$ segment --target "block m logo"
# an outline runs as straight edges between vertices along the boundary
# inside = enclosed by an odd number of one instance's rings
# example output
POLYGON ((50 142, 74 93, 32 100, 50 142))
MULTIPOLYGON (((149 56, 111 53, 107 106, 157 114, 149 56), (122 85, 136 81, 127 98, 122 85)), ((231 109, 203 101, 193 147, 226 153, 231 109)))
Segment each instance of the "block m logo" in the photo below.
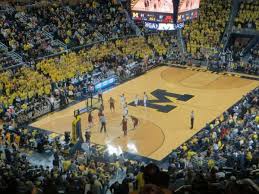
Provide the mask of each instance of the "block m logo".
MULTIPOLYGON (((195 96, 187 94, 182 94, 184 95, 168 92, 165 90, 158 89, 150 93, 157 99, 155 100, 148 100, 147 103, 147 107, 154 109, 155 109, 160 112, 167 113, 171 111, 177 107, 173 105, 169 105, 173 102, 167 97, 172 97, 177 99, 177 100, 186 102, 195 96), (163 103, 166 105, 161 105, 159 104, 163 103)), ((139 106, 144 106, 143 100, 139 100, 139 106)), ((131 106, 135 106, 134 101, 133 101, 128 104, 131 106)))

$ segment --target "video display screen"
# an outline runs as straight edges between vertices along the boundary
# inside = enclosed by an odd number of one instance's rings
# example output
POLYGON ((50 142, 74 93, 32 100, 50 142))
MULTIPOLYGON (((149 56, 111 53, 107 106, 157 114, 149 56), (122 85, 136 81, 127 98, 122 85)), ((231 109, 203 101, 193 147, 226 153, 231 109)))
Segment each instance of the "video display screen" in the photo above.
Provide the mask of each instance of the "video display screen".
POLYGON ((198 11, 200 4, 200 0, 180 0, 178 10, 177 22, 184 22, 184 21, 193 19, 198 17, 198 11))
POLYGON ((179 13, 181 13, 193 10, 198 9, 200 4, 200 0, 180 0, 179 7, 179 13))
POLYGON ((154 22, 167 24, 168 23, 174 23, 173 17, 178 17, 174 20, 178 23, 184 22, 187 20, 193 19, 198 17, 198 11, 200 4, 200 0, 132 0, 131 2, 131 6, 132 18, 137 21, 139 21, 154 22), (174 10, 178 10, 178 13, 174 13, 174 10))
POLYGON ((131 6, 132 16, 134 20, 138 20, 149 21, 165 23, 173 23, 173 15, 174 9, 172 0, 132 0, 131 2, 131 6))
POLYGON ((184 26, 184 22, 198 17, 198 11, 200 3, 200 0, 131 0, 131 6, 132 18, 136 21, 144 21, 145 27, 147 28, 161 30, 174 30, 178 28, 182 28, 184 26))
POLYGON ((137 11, 153 12, 164 13, 168 13, 172 14, 173 12, 173 1, 171 0, 138 0, 134 5, 132 9, 132 10, 137 11))

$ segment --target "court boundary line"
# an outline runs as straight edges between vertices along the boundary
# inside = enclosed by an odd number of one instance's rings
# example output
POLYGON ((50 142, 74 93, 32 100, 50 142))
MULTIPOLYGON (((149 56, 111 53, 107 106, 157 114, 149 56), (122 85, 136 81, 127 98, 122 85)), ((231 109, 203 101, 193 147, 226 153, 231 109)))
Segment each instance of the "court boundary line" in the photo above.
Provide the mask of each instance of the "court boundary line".
POLYGON ((251 80, 255 80, 259 81, 259 76, 255 75, 243 74, 244 73, 233 72, 223 71, 221 72, 213 71, 199 67, 189 66, 185 65, 173 64, 169 64, 169 62, 163 62, 165 63, 161 63, 165 66, 174 67, 178 68, 187 69, 193 71, 197 71, 201 72, 200 71, 213 73, 230 76, 242 78, 251 80))
MULTIPOLYGON (((194 69, 199 69, 204 70, 204 69, 196 67, 195 68, 187 66, 182 66, 174 64, 168 64, 162 63, 156 65, 152 68, 143 73, 142 74, 132 78, 124 81, 110 88, 114 88, 127 82, 137 78, 145 75, 145 74, 150 72, 162 66, 173 67, 184 69, 187 69, 193 71, 198 71, 194 69)), ((64 135, 61 133, 57 133, 47 129, 44 129, 32 126, 30 125, 37 121, 43 119, 43 117, 49 114, 54 114, 55 112, 59 112, 68 108, 85 100, 86 99, 83 99, 78 101, 76 100, 72 101, 68 106, 63 109, 58 109, 54 111, 41 116, 32 121, 29 122, 29 124, 24 124, 29 128, 39 130, 47 132, 51 132, 49 134, 55 133, 56 134, 60 134, 58 135, 62 136, 64 135)), ((158 163, 162 163, 166 160, 168 159, 172 152, 171 152, 163 158, 160 160, 158 160, 150 158, 136 154, 124 151, 123 154, 125 154, 132 155, 136 157, 143 158, 144 160, 153 161, 158 163)), ((210 125, 215 123, 216 119, 224 113, 232 108, 242 100, 242 98, 235 102, 228 108, 222 113, 210 122, 209 123, 210 125)), ((204 130, 204 127, 200 129, 193 135, 185 141, 179 146, 174 149, 171 150, 173 151, 179 149, 179 148, 183 143, 188 142, 195 136, 197 135, 204 130)), ((258 78, 242 75, 238 77, 251 80, 255 80, 259 81, 259 76, 258 78)), ((236 76, 236 74, 233 74, 225 72, 219 72, 218 74, 226 75, 231 76, 236 76)), ((104 145, 92 143, 95 145, 105 147, 104 145)), ((213 71, 207 70, 206 70, 202 72, 208 72, 213 73, 213 71)), ((256 86, 256 87, 249 91, 248 93, 256 89, 259 86, 256 86)), ((162 143, 161 145, 156 151, 163 145, 162 143)))

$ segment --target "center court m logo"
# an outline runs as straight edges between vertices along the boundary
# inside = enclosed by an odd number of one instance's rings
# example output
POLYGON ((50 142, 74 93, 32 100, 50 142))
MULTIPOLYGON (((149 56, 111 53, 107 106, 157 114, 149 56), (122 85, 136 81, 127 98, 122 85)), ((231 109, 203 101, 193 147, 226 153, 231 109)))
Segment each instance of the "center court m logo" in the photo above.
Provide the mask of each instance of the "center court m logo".
MULTIPOLYGON (((148 100, 147 105, 148 109, 149 108, 155 109, 160 112, 167 113, 171 111, 177 107, 173 105, 168 104, 171 103, 173 102, 168 98, 166 97, 172 97, 180 101, 186 102, 187 101, 188 101, 195 96, 188 94, 182 94, 184 95, 168 92, 166 90, 158 89, 150 93, 156 98, 158 99, 154 100, 148 100), (159 105, 162 103, 168 103, 165 105, 159 105)), ((139 106, 144 106, 143 100, 139 100, 139 106)), ((129 103, 130 106, 135 106, 134 101, 129 103)))

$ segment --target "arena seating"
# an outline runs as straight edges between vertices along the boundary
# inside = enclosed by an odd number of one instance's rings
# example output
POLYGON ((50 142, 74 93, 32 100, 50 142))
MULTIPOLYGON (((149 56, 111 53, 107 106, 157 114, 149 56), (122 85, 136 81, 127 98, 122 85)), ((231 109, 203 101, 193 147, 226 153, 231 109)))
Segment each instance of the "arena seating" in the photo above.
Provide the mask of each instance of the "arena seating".
POLYGON ((257 44, 255 48, 254 47, 251 53, 254 59, 257 60, 259 59, 259 44, 257 44))
POLYGON ((235 26, 239 29, 243 28, 247 28, 259 30, 259 23, 258 19, 259 9, 259 5, 258 1, 246 1, 241 3, 239 11, 237 16, 235 19, 235 26))
POLYGON ((207 50, 213 48, 220 48, 221 46, 219 43, 222 35, 224 31, 226 23, 228 20, 230 14, 230 10, 231 0, 224 1, 226 0, 205 0, 201 2, 199 15, 197 20, 192 21, 184 27, 183 33, 186 39, 187 47, 187 51, 194 55, 204 54, 203 49, 207 50))
POLYGON ((131 33, 130 27, 126 20, 126 17, 120 4, 116 4, 111 1, 98 0, 94 1, 88 1, 88 2, 73 6, 74 5, 60 5, 56 4, 46 5, 42 10, 42 7, 37 8, 30 10, 30 14, 40 19, 44 30, 51 33, 55 38, 59 39, 64 42, 70 47, 88 44, 104 39, 117 38, 131 33))
POLYGON ((52 40, 46 37, 43 33, 38 26, 38 22, 37 18, 28 16, 23 12, 14 12, 12 13, 6 13, 3 15, 1 15, 0 23, 3 28, 1 28, 0 41, 9 47, 9 49, 18 53, 23 56, 26 60, 33 59, 56 52, 60 51, 60 48, 55 48, 52 44, 52 40))
MULTIPOLYGON (((58 84, 61 84, 77 76, 84 75, 93 70, 93 66, 97 67, 98 66, 103 65, 109 61, 109 56, 115 58, 117 65, 115 66, 111 66, 110 69, 116 70, 119 66, 128 64, 131 58, 138 59, 142 59, 146 56, 153 57, 153 52, 146 42, 145 37, 136 37, 138 38, 120 39, 122 40, 111 41, 106 43, 93 46, 90 50, 81 50, 78 54, 74 53, 70 53, 54 58, 43 60, 35 64, 36 70, 31 68, 26 68, 18 70, 14 75, 17 79, 10 80, 13 75, 14 74, 10 71, 3 72, 1 77, 2 83, 0 83, 6 87, 2 87, 3 91, 2 90, 3 95, 0 103, 2 103, 6 110, 7 107, 11 106, 16 98, 20 98, 24 101, 27 97, 27 94, 29 99, 33 97, 45 95, 50 96, 49 85, 48 86, 49 80, 58 84), (31 87, 23 88, 23 83, 27 83, 31 87), (21 86, 18 91, 14 88, 14 84, 16 87, 21 86), (6 101, 7 96, 12 96, 12 98, 6 101), (25 77, 29 75, 31 77, 25 77), (44 90, 47 89, 47 92, 44 90)), ((104 68, 102 72, 107 72, 104 68)), ((102 71, 102 67, 98 70, 102 71)), ((111 65, 107 65, 108 68, 111 65)))
POLYGON ((180 53, 179 49, 176 35, 169 32, 162 32, 158 34, 151 34, 147 35, 147 41, 154 49, 158 54, 160 56, 162 56, 171 58, 173 55, 175 58, 179 58, 179 53, 180 53))
MULTIPOLYGON (((0 18, 0 41, 8 47, 8 51, 0 50, 0 69, 10 67, 18 63, 6 54, 10 51, 18 53, 28 64, 22 67, 11 70, 5 70, 0 73, 0 116, 4 121, 3 129, 0 125, 0 193, 22 194, 33 193, 55 193, 104 194, 109 190, 113 194, 146 193, 151 190, 161 193, 183 193, 254 194, 259 192, 258 131, 259 120, 258 115, 259 87, 250 92, 231 108, 171 153, 169 157, 163 163, 162 167, 152 163, 148 164, 114 155, 110 156, 102 146, 92 145, 90 155, 79 151, 71 157, 70 153, 72 149, 70 140, 63 136, 51 137, 48 132, 25 127, 17 126, 14 121, 20 111, 24 117, 19 117, 21 123, 25 123, 44 113, 48 108, 49 99, 53 98, 59 102, 62 93, 69 93, 69 101, 75 99, 75 94, 80 93, 85 83, 81 85, 73 85, 72 80, 87 76, 90 71, 100 73, 100 80, 107 77, 111 74, 115 74, 123 81, 129 79, 132 73, 127 66, 133 62, 137 62, 142 69, 143 61, 149 63, 168 59, 179 62, 182 55, 178 44, 177 35, 169 32, 151 33, 142 29, 143 36, 136 36, 129 23, 123 7, 115 0, 87 0, 83 4, 60 4, 59 0, 52 3, 45 2, 43 7, 20 8, 10 6, 13 11, 1 13, 0 18), (54 153, 53 163, 47 166, 35 164, 29 159, 32 152, 54 153), (54 57, 37 60, 48 55, 62 52, 66 47, 73 50, 54 57), (27 112, 33 113, 29 119, 26 115, 27 112), (79 46, 83 46, 81 50, 74 49, 79 46)), ((191 53, 193 58, 202 58, 206 49, 221 49, 220 41, 230 14, 230 0, 201 0, 201 7, 198 19, 188 23, 183 30, 188 53, 191 53)), ((251 3, 242 2, 235 24, 239 28, 252 28, 258 30, 258 1, 251 3)), ((258 75, 259 67, 249 63, 232 63, 228 70, 258 75)), ((258 58, 258 44, 251 52, 253 59, 258 58)), ((241 50, 244 45, 237 45, 237 50, 241 50)), ((14 5, 24 6, 28 3, 19 3, 14 5)))
POLYGON ((25 67, 18 70, 18 71, 14 73, 10 71, 7 71, 3 73, 1 73, 1 103, 6 109, 10 106, 15 102, 25 102, 32 99, 33 98, 41 96, 44 94, 50 94, 50 80, 46 77, 44 75, 40 74, 36 71, 33 71, 31 68, 25 67))
POLYGON ((236 193, 238 194, 249 193, 253 194, 258 192, 258 166, 258 162, 256 146, 258 138, 256 131, 258 122, 256 115, 256 111, 258 104, 259 89, 257 88, 246 96, 237 104, 227 112, 224 113, 221 118, 216 119, 215 123, 207 126, 200 132, 172 153, 169 159, 168 169, 165 171, 160 171, 156 165, 152 164, 144 165, 135 161, 128 161, 115 157, 108 157, 106 152, 101 147, 95 146, 91 146, 92 154, 88 155, 81 153, 77 153, 72 159, 69 155, 69 146, 58 138, 50 139, 47 134, 36 130, 21 129, 17 131, 11 127, 1 130, 1 145, 6 145, 4 149, 0 151, 1 155, 0 164, 1 180, 0 191, 4 193, 22 193, 35 192, 54 193, 61 192, 69 193, 73 192, 82 193, 86 193, 91 190, 94 193, 103 193, 107 190, 115 191, 123 193, 136 193, 143 184, 143 180, 147 184, 144 188, 151 184, 155 185, 165 192, 170 193, 169 189, 177 193, 193 192, 204 193, 236 193), (53 150, 54 154, 53 164, 54 168, 50 170, 51 166, 32 165, 26 158, 27 150, 35 149, 41 152, 46 149, 53 150), (109 181, 113 178, 124 177, 125 172, 127 176, 123 179, 122 183, 115 183, 110 186, 109 181))

